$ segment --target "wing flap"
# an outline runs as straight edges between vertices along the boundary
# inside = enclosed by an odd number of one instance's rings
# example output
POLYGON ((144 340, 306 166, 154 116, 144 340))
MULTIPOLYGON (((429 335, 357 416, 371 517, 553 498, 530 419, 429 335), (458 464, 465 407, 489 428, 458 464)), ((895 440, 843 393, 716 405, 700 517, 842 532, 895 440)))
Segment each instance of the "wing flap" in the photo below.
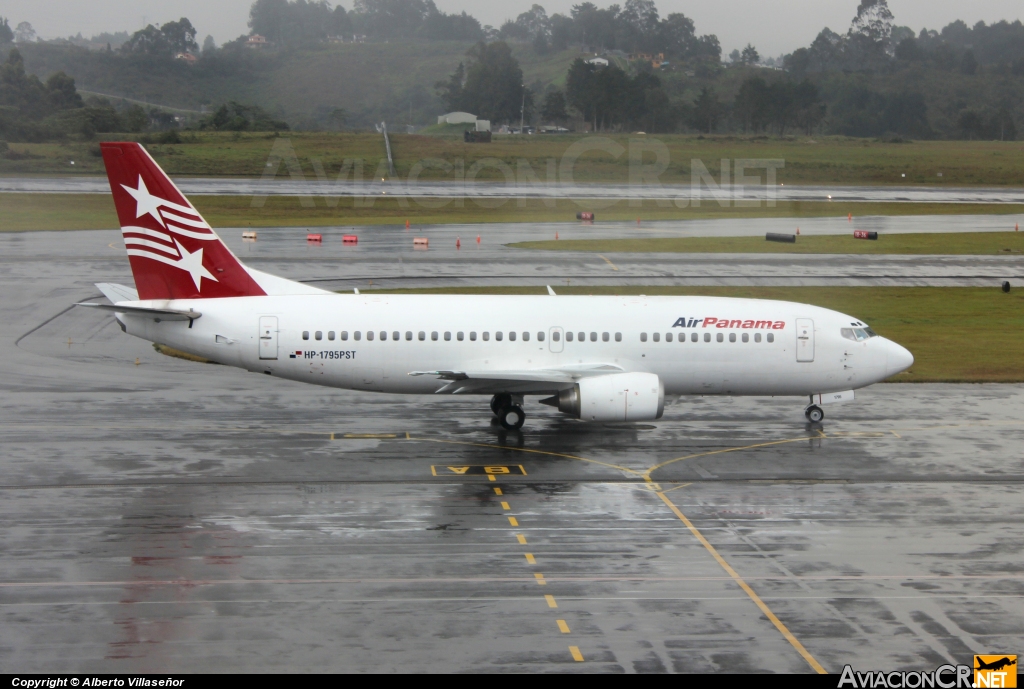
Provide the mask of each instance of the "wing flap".
POLYGON ((413 371, 408 374, 412 376, 434 376, 446 383, 436 390, 436 394, 492 394, 505 393, 528 394, 550 394, 569 387, 582 377, 620 372, 622 368, 613 364, 597 363, 571 365, 554 369, 455 371, 413 371))

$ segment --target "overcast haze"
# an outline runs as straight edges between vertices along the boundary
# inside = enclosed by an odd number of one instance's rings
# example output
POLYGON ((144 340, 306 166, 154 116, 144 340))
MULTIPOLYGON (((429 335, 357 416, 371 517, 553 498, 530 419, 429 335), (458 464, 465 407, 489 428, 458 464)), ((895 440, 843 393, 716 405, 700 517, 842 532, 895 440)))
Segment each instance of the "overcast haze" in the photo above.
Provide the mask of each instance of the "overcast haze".
MULTIPOLYGON (((86 37, 104 31, 134 31, 149 23, 160 23, 188 16, 197 30, 200 43, 207 34, 213 35, 218 44, 248 32, 246 23, 251 0, 94 0, 88 2, 62 0, 2 0, 0 15, 10 18, 12 26, 27 20, 43 38, 63 37, 81 32, 86 37)), ((838 32, 845 31, 856 11, 858 0, 718 0, 714 2, 695 2, 683 0, 661 0, 657 5, 662 16, 672 12, 681 12, 694 19, 698 33, 717 34, 725 54, 750 42, 757 47, 762 56, 775 56, 807 45, 825 25, 838 32)), ((977 0, 967 3, 950 0, 890 0, 889 4, 897 23, 918 30, 923 27, 937 29, 958 18, 972 25, 978 21, 1018 20, 1024 16, 1022 0, 977 0)), ((439 9, 448 12, 467 11, 482 22, 496 27, 534 4, 531 0, 509 0, 471 3, 464 0, 434 0, 439 9)), ((551 14, 558 12, 568 14, 571 6, 582 0, 559 0, 539 3, 551 14)), ((351 10, 352 1, 339 3, 351 10)), ((610 2, 594 2, 601 7, 609 6, 610 2)))

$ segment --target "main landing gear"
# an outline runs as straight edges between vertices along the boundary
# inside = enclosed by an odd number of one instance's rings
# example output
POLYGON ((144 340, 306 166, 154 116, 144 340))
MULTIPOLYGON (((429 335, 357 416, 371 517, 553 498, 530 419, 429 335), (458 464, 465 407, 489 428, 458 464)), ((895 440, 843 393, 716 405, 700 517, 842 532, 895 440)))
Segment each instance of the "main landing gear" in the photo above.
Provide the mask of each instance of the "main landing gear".
POLYGON ((812 402, 809 406, 805 408, 805 417, 812 423, 820 423, 824 418, 824 412, 820 407, 813 403, 813 395, 811 398, 812 402))
POLYGON ((492 397, 490 404, 491 409, 497 418, 501 426, 507 430, 518 430, 524 425, 526 416, 522 408, 522 397, 518 396, 514 399, 512 395, 504 394, 500 394, 492 397))

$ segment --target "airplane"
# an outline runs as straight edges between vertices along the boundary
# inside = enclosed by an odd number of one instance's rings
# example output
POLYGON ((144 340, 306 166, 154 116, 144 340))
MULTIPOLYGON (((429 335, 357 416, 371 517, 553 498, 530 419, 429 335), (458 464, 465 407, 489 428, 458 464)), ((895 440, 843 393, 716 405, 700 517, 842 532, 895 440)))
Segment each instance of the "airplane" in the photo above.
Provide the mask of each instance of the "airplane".
POLYGON ((717 297, 573 296, 555 294, 522 296, 341 294, 271 275, 243 265, 141 145, 133 142, 106 142, 101 149, 135 285, 97 284, 111 304, 85 303, 80 305, 112 311, 123 332, 224 364, 280 378, 345 389, 410 394, 490 396, 490 409, 505 430, 519 430, 525 422, 524 401, 528 395, 574 418, 594 422, 647 421, 662 418, 666 396, 695 395, 809 396, 804 415, 815 424, 824 419, 823 405, 852 401, 855 391, 908 369, 915 359, 907 349, 883 337, 855 317, 811 305, 779 301, 717 297))
POLYGON ((974 669, 979 670, 992 670, 997 671, 1009 666, 1016 664, 1016 660, 1012 660, 1008 657, 1004 657, 998 660, 988 663, 983 662, 976 656, 978 666, 974 669))

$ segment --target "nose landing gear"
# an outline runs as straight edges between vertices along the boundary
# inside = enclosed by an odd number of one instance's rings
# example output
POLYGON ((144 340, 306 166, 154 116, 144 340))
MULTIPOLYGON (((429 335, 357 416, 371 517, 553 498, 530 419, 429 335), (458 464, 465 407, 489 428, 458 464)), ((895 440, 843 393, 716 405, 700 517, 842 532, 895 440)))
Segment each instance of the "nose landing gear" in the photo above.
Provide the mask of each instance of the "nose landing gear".
POLYGON ((808 420, 813 423, 820 423, 824 418, 824 411, 817 405, 812 404, 805 409, 805 415, 808 420))
POLYGON ((493 395, 490 405, 493 414, 494 413, 502 427, 507 430, 519 430, 524 425, 526 416, 522 406, 522 397, 518 396, 514 398, 512 395, 505 394, 493 395))

